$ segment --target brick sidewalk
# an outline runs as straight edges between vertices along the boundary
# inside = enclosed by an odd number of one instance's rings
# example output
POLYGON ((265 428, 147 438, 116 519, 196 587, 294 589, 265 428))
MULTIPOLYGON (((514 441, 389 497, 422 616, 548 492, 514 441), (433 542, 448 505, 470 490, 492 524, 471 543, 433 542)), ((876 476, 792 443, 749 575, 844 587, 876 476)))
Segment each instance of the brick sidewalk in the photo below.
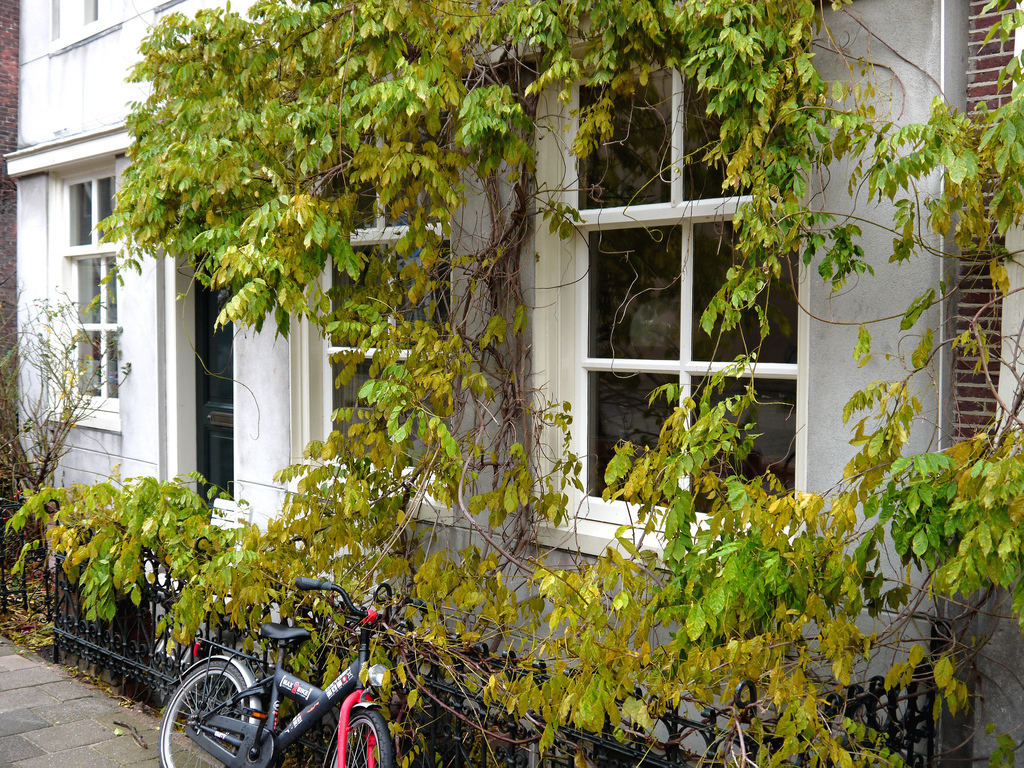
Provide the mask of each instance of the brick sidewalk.
POLYGON ((158 767, 157 738, 159 720, 138 706, 121 707, 118 701, 93 686, 73 678, 60 666, 49 663, 0 636, 0 766, 16 766, 20 768, 115 768, 119 766, 158 767), (148 748, 144 749, 135 742, 131 729, 132 725, 148 748))

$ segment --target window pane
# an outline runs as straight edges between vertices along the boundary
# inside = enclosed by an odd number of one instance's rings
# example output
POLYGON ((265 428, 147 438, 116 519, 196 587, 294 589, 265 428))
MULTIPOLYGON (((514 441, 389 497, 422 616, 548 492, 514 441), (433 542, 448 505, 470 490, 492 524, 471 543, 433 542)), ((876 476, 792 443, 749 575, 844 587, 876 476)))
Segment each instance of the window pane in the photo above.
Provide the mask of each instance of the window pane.
POLYGON ((706 114, 706 97, 697 94, 693 88, 687 84, 684 88, 685 122, 684 133, 683 199, 699 199, 723 197, 724 169, 720 164, 711 167, 704 159, 708 145, 719 140, 719 122, 706 114))
POLYGON ((590 404, 588 446, 590 476, 588 486, 591 495, 600 495, 605 487, 604 476, 607 465, 614 454, 615 446, 623 442, 630 442, 640 447, 652 447, 656 444, 663 424, 675 406, 662 397, 649 404, 650 393, 657 387, 678 382, 678 376, 637 373, 624 374, 602 372, 589 374, 589 400, 590 404))
POLYGON ((88 259, 81 259, 76 262, 78 278, 78 294, 77 298, 79 311, 80 321, 85 324, 94 324, 100 322, 100 312, 99 299, 101 287, 100 283, 102 275, 102 258, 90 258, 88 259))
POLYGON ((84 23, 88 24, 97 20, 98 18, 98 0, 84 0, 84 23))
MULTIPOLYGON (((117 279, 112 277, 102 288, 105 294, 104 301, 104 322, 113 324, 117 322, 117 279)), ((110 275, 113 258, 107 257, 103 259, 104 263, 104 276, 110 275)))
MULTIPOLYGON (((758 379, 755 383, 757 403, 741 415, 740 423, 758 436, 754 438, 753 449, 740 466, 731 468, 747 480, 764 475, 768 471, 773 472, 789 490, 795 487, 795 423, 796 381, 758 379)), ((712 402, 717 403, 728 397, 742 393, 747 385, 746 381, 730 380, 724 392, 713 394, 712 402)), ((697 382, 696 390, 698 398, 701 383, 697 382)))
POLYGON ((101 395, 102 373, 102 361, 101 334, 97 332, 81 332, 78 343, 80 368, 80 388, 87 394, 95 397, 101 395))
POLYGON ((107 389, 107 396, 115 399, 118 395, 119 379, 119 360, 118 337, 117 332, 108 332, 106 335, 105 368, 107 389))
POLYGON ((70 246, 90 245, 92 241, 92 182, 70 185, 70 246))
MULTIPOLYGON (((580 208, 597 208, 667 202, 671 199, 672 72, 662 71, 651 74, 646 86, 639 86, 631 97, 620 97, 614 100, 612 135, 601 141, 597 148, 581 162, 580 208)), ((580 94, 581 111, 593 107, 604 95, 596 89, 583 87, 580 94)))
POLYGON ((590 331, 589 354, 594 357, 615 358, 679 359, 680 350, 681 254, 681 229, 668 228, 616 230, 590 234, 590 331))
MULTIPOLYGON (((107 177, 96 180, 97 208, 97 223, 101 222, 105 219, 110 216, 113 211, 114 199, 114 181, 113 177, 107 177)), ((102 237, 104 231, 100 229, 98 234, 102 237)))
MULTIPOLYGON (((409 292, 413 285, 412 278, 404 282, 404 289, 400 311, 405 318, 411 322, 422 321, 442 325, 450 320, 450 285, 451 259, 449 249, 449 245, 446 241, 442 246, 442 253, 430 270, 430 288, 415 305, 409 300, 409 292)), ((399 272, 409 261, 420 263, 421 249, 416 249, 410 259, 399 258, 399 272)))
POLYGON ((359 408, 358 392, 369 378, 370 361, 358 364, 352 378, 344 385, 338 384, 338 378, 346 365, 342 362, 331 362, 332 380, 334 384, 332 395, 332 425, 334 429, 345 432, 350 424, 357 419, 357 413, 352 420, 338 420, 337 413, 338 409, 353 408, 359 408))
MULTIPOLYGON (((401 301, 398 307, 389 307, 389 311, 396 309, 409 321, 431 321, 441 326, 450 319, 450 304, 451 300, 450 283, 451 261, 448 241, 441 245, 442 253, 431 270, 430 278, 431 288, 414 306, 407 298, 412 287, 412 279, 396 281, 391 277, 375 299, 383 303, 385 293, 390 293, 392 289, 401 289, 401 296, 392 294, 389 300, 401 301)), ((365 268, 358 281, 353 281, 348 272, 343 272, 332 262, 332 283, 331 300, 332 312, 340 309, 355 283, 372 288, 374 277, 365 268)), ((388 253, 387 246, 367 246, 353 249, 358 253, 365 253, 368 261, 372 258, 380 259, 386 268, 401 275, 402 270, 411 262, 419 262, 422 249, 415 249, 410 258, 399 257, 396 264, 390 260, 395 256, 394 252, 388 253)), ((344 342, 336 333, 331 340, 332 346, 343 346, 344 342)))
MULTIPOLYGON (((718 327, 709 335, 700 327, 700 319, 718 289, 726 280, 727 271, 740 260, 734 249, 735 233, 731 222, 710 222, 693 225, 694 279, 692 317, 693 360, 728 362, 757 348, 760 341, 759 322, 755 311, 746 312, 737 326, 724 332, 718 327)), ((773 286, 770 292, 768 312, 770 333, 759 350, 758 358, 759 362, 786 363, 796 364, 797 320, 797 306, 793 281, 798 270, 797 259, 784 260, 782 285, 773 286)))

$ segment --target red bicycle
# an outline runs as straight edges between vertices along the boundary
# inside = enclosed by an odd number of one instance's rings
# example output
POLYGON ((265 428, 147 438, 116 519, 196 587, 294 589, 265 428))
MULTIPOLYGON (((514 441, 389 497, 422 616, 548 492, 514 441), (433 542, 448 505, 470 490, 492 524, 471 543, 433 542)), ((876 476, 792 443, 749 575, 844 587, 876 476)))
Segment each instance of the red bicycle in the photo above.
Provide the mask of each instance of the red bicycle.
MULTIPOLYGON (((273 675, 257 679, 250 658, 224 646, 210 645, 215 652, 191 666, 164 711, 159 741, 160 764, 166 768, 186 768, 223 765, 232 768, 265 768, 340 704, 339 724, 323 766, 342 768, 394 768, 394 747, 388 725, 379 705, 371 698, 370 689, 382 683, 385 667, 378 665, 369 668, 366 687, 361 680, 362 669, 369 663, 369 636, 381 617, 375 609, 358 607, 343 588, 328 581, 299 577, 295 585, 297 589, 332 591, 339 595, 348 612, 358 618, 359 645, 357 656, 346 670, 323 690, 283 669, 285 651, 296 647, 311 636, 307 629, 268 622, 261 627, 259 636, 278 643, 279 650, 273 675), (300 710, 284 724, 278 718, 282 697, 295 701, 300 710)), ((391 586, 382 583, 374 592, 376 602, 390 602, 391 586)))

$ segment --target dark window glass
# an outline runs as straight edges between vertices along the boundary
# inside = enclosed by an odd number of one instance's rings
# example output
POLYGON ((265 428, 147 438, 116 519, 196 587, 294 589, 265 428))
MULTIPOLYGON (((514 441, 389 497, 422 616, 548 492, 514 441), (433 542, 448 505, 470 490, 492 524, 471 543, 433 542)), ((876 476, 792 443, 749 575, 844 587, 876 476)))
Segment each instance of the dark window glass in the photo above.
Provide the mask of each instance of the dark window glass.
POLYGON ((679 359, 680 349, 681 275, 681 230, 676 227, 616 230, 590 234, 590 331, 589 354, 595 358, 679 359))
MULTIPOLYGON (((233 322, 215 328, 212 334, 205 362, 207 367, 208 382, 207 401, 215 403, 233 404, 233 322)), ((220 312, 230 298, 230 292, 227 288, 216 291, 216 312, 220 312)), ((216 320, 216 314, 208 319, 212 323, 216 320)))
POLYGON ((92 245, 92 182, 88 182, 71 185, 70 190, 70 246, 92 245))
POLYGON ((332 396, 332 425, 334 429, 345 432, 348 426, 359 420, 359 410, 367 410, 359 408, 360 404, 358 394, 361 388, 369 378, 370 361, 359 363, 351 379, 346 384, 339 384, 338 380, 345 367, 345 363, 339 361, 331 363, 332 378, 334 385, 332 396), (338 418, 338 409, 357 409, 352 419, 342 420, 338 418))
MULTIPOLYGON (((751 452, 739 466, 730 467, 729 471, 737 473, 748 480, 762 476, 769 471, 773 472, 789 490, 795 488, 795 425, 796 381, 759 379, 755 381, 756 402, 741 415, 740 424, 756 435, 751 452)), ((712 397, 712 403, 721 402, 724 398, 743 393, 748 382, 740 380, 731 380, 726 386, 725 391, 715 393, 712 397)), ((701 380, 695 383, 695 399, 700 396, 701 380)))
MULTIPOLYGON (((672 77, 670 71, 652 73, 645 87, 638 84, 633 96, 616 98, 613 104, 611 136, 601 141, 595 150, 581 161, 580 208, 599 208, 667 202, 671 200, 672 77)), ((598 89, 582 88, 580 97, 581 114, 585 115, 604 96, 598 89)))
POLYGON ((591 372, 589 376, 590 430, 588 451, 590 460, 589 493, 599 496, 605 487, 604 476, 608 463, 613 456, 615 447, 621 443, 629 442, 639 447, 648 448, 656 445, 663 424, 675 406, 663 398, 658 398, 652 403, 648 402, 654 388, 678 382, 678 376, 638 373, 591 372))
MULTIPOLYGON (((735 233, 731 222, 708 222, 693 225, 694 282, 692 316, 693 360, 727 362, 758 348, 760 341, 760 327, 758 318, 754 310, 745 312, 739 324, 726 332, 717 327, 710 335, 702 329, 699 321, 718 289, 726 282, 728 270, 740 260, 734 249, 735 233)), ((798 267, 795 259, 784 261, 780 284, 772 286, 768 294, 768 315, 770 332, 758 351, 758 361, 764 362, 796 364, 797 314, 794 280, 798 267)))
POLYGON ((692 200, 723 197, 724 169, 721 164, 711 165, 705 160, 707 147, 719 139, 719 125, 717 120, 707 115, 706 98, 698 94, 687 83, 684 88, 684 107, 685 111, 683 173, 683 199, 692 200))
POLYGON ((77 260, 78 290, 78 306, 81 323, 94 324, 100 322, 100 299, 102 272, 102 257, 77 260))
MULTIPOLYGON (((118 319, 117 314, 117 278, 112 278, 107 281, 104 287, 106 294, 104 304, 104 322, 109 323, 116 323, 118 319)), ((112 260, 109 256, 105 258, 108 274, 110 270, 112 260)))
MULTIPOLYGON (((97 225, 112 214, 114 203, 114 181, 113 177, 107 177, 96 180, 97 208, 97 225)), ((102 237, 104 230, 99 230, 100 237, 102 237)))

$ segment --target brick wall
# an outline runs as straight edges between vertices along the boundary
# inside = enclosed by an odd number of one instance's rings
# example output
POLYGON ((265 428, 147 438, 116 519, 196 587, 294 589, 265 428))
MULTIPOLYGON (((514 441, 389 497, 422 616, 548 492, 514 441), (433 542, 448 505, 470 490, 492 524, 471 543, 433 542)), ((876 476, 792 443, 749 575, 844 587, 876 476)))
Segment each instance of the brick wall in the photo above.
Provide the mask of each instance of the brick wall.
MULTIPOLYGON (((989 0, 970 0, 969 45, 967 80, 967 109, 973 113, 983 102, 990 109, 995 109, 1010 99, 1009 82, 999 89, 996 83, 1000 69, 1007 64, 1013 53, 1013 40, 1004 45, 997 37, 985 45, 984 40, 990 28, 999 18, 999 13, 981 14, 989 0)), ((954 403, 952 419, 955 439, 962 440, 991 424, 996 415, 994 389, 998 384, 999 354, 992 354, 987 364, 987 376, 978 355, 968 355, 958 350, 954 355, 952 376, 954 403)), ((959 266, 960 292, 953 332, 958 335, 971 328, 974 317, 989 340, 989 349, 999 351, 999 319, 1001 308, 989 277, 987 265, 962 262, 959 266)))
MULTIPOLYGON (((19 0, 0 0, 0 153, 12 152, 17 146, 19 65, 19 0)), ((5 162, 0 158, 0 343, 14 333, 14 309, 16 296, 16 190, 14 182, 7 175, 5 162)))

